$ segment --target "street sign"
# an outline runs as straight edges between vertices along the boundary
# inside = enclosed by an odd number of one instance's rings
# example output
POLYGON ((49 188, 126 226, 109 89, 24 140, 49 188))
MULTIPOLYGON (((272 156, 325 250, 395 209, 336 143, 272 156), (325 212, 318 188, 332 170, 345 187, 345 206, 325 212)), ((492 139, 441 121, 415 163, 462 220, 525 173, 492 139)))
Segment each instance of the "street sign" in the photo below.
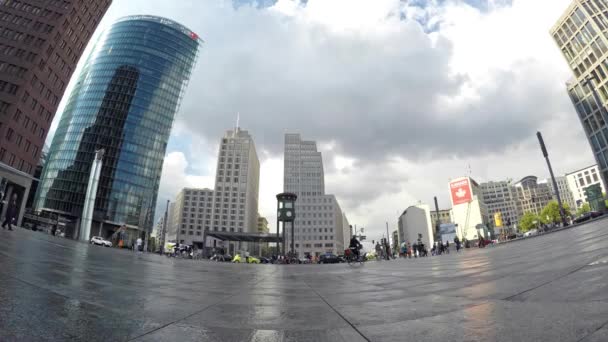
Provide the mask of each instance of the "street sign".
POLYGON ((587 201, 590 202, 594 200, 596 200, 602 197, 602 192, 600 184, 595 184, 585 188, 584 191, 587 201))

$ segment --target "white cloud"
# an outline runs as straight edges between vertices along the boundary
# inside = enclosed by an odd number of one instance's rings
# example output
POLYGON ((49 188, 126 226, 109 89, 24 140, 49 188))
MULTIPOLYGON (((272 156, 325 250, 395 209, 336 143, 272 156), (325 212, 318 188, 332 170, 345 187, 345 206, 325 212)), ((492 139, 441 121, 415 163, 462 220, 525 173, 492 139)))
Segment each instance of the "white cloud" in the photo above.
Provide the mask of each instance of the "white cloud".
POLYGON ((305 7, 295 0, 279 0, 270 10, 247 6, 235 8, 220 0, 165 2, 154 0, 117 0, 103 25, 119 16, 144 12, 173 18, 196 30, 206 41, 176 124, 173 139, 191 139, 191 147, 167 155, 159 198, 175 194, 182 186, 213 186, 217 142, 225 130, 233 126, 236 112, 241 112, 241 126, 253 134, 261 158, 260 211, 274 226, 275 194, 282 191, 282 144, 284 131, 301 132, 304 138, 317 140, 324 154, 327 193, 336 193, 351 223, 366 227, 371 239, 385 233, 385 220, 394 226, 398 216, 406 207, 420 201, 429 203, 438 195, 442 207, 447 206, 447 179, 464 175, 471 164, 472 176, 479 181, 522 177, 529 174, 546 176, 546 168, 538 150, 534 133, 541 129, 547 141, 557 175, 593 163, 593 157, 563 85, 571 74, 548 32, 571 0, 515 0, 507 7, 504 1, 492 1, 484 12, 458 1, 433 1, 425 10, 398 0, 309 0, 305 7), (427 21, 424 27, 413 20, 400 21, 400 13, 427 21), (431 27, 439 27, 431 33, 424 33, 431 27))

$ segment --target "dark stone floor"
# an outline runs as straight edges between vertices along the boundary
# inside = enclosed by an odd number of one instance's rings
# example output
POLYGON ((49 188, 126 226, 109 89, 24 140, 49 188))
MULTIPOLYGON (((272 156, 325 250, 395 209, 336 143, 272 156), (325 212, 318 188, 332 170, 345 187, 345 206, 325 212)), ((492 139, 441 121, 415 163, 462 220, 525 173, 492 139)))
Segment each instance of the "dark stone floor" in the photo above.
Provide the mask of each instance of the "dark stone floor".
POLYGON ((346 264, 281 266, 234 264, 172 259, 89 245, 20 229, 12 232, 0 230, 0 341, 265 341, 583 341, 587 342, 608 341, 608 219, 563 231, 481 250, 472 249, 462 253, 420 259, 373 262, 354 268, 346 264))

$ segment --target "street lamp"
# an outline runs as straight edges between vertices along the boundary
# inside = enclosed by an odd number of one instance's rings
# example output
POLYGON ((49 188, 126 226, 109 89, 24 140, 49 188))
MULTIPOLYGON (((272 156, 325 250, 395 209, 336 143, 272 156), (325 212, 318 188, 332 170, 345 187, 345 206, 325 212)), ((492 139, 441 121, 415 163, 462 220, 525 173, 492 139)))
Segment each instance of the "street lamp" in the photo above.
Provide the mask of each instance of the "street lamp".
MULTIPOLYGON (((295 211, 295 203, 297 199, 297 195, 292 193, 282 193, 277 195, 277 247, 278 255, 280 255, 279 242, 279 223, 283 221, 283 237, 285 237, 285 223, 290 221, 291 225, 291 253, 293 256, 295 252, 294 231, 294 223, 296 214, 295 211)), ((283 253, 285 253, 285 239, 283 239, 283 253)))
POLYGON ((537 137, 544 157, 547 163, 553 185, 557 198, 559 210, 563 226, 565 227, 567 224, 565 214, 560 195, 556 180, 555 179, 551 164, 549 159, 547 150, 541 133, 537 131, 537 137))

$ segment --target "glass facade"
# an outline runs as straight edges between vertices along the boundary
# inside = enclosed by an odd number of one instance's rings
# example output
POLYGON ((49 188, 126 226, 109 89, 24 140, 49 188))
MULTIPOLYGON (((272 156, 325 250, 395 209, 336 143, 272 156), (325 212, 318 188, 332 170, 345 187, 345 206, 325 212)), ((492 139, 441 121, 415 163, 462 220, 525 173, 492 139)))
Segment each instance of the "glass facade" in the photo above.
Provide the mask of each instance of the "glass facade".
POLYGON ((95 205, 94 220, 123 224, 148 231, 152 228, 155 207, 164 157, 173 121, 197 58, 201 41, 195 33, 179 24, 167 19, 149 16, 132 16, 120 19, 101 36, 86 64, 69 98, 50 148, 47 162, 36 197, 36 209, 56 212, 76 218, 81 217, 92 161, 96 150, 104 149, 105 153, 95 205))

